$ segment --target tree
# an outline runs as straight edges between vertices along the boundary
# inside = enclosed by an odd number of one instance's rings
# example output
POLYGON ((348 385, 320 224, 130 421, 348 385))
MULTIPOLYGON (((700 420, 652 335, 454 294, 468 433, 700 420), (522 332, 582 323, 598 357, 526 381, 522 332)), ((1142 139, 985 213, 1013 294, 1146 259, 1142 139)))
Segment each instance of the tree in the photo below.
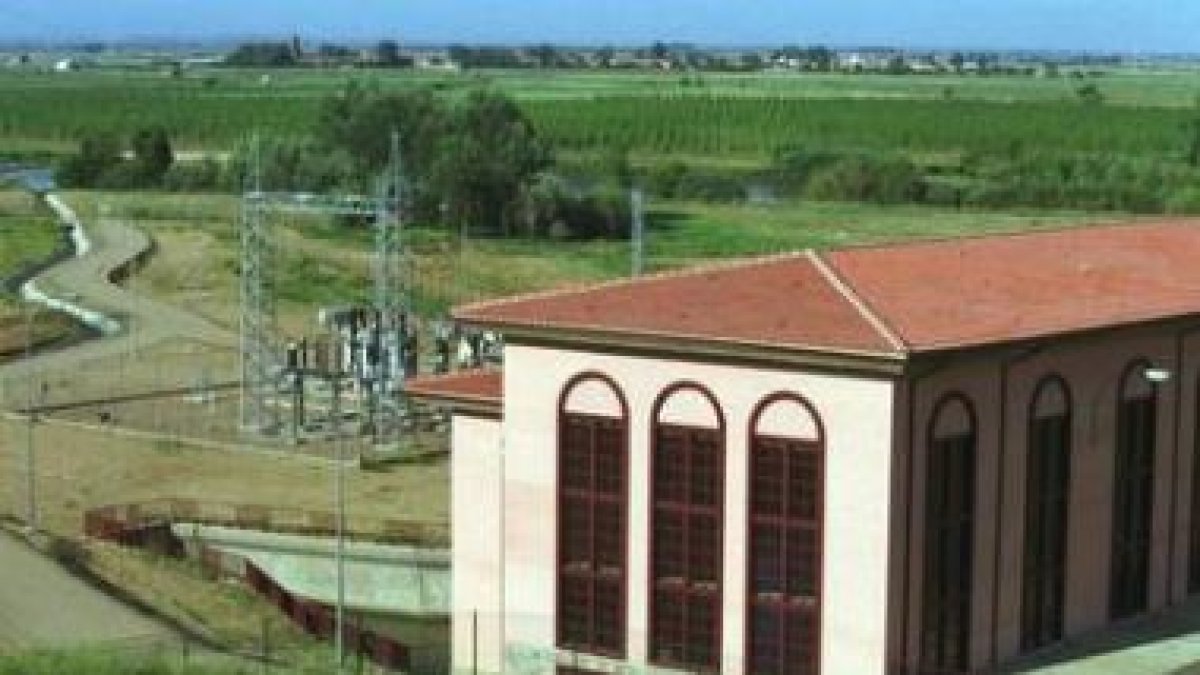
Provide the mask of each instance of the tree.
POLYGON ((225 59, 225 64, 233 66, 274 67, 288 67, 296 64, 296 54, 292 45, 286 42, 254 42, 240 45, 230 54, 225 59))
POLYGON ((896 54, 892 56, 888 61, 886 69, 886 74, 899 75, 909 74, 910 70, 904 56, 896 54))
POLYGON ((404 163, 407 172, 419 176, 427 175, 439 142, 446 129, 448 113, 443 105, 428 89, 383 93, 376 88, 367 88, 352 82, 340 93, 325 101, 318 117, 316 132, 318 140, 329 147, 341 149, 356 159, 363 178, 376 174, 388 164, 391 147, 391 135, 393 131, 400 135, 404 163))
POLYGON ((1200 105, 1198 105, 1198 109, 1195 116, 1187 123, 1186 127, 1188 135, 1188 145, 1186 157, 1187 163, 1193 167, 1200 167, 1200 105))
POLYGON ((815 70, 821 72, 832 72, 835 61, 835 53, 830 49, 823 46, 813 46, 806 50, 806 58, 815 70))
POLYGON ((174 156, 167 130, 159 125, 139 130, 130 141, 133 154, 133 165, 132 170, 141 186, 158 186, 174 161, 174 156))
POLYGON ((378 64, 382 66, 395 66, 400 65, 401 61, 400 47, 397 41, 391 40, 382 40, 377 45, 375 51, 375 59, 378 64))
POLYGON ((539 68, 552 68, 558 65, 559 61, 559 56, 558 51, 552 44, 542 44, 533 48, 532 55, 537 60, 539 68))
POLYGON ((1090 105, 1098 105, 1103 103, 1104 99, 1103 93, 1093 82, 1088 84, 1078 87, 1076 91, 1077 97, 1084 103, 1090 105))
POLYGON ((506 234, 512 233, 520 197, 538 173, 552 164, 550 149, 537 135, 531 123, 509 97, 493 91, 476 91, 453 113, 451 125, 454 133, 445 134, 439 147, 438 158, 433 173, 433 183, 446 204, 452 221, 467 227, 476 225, 506 234))
POLYGON ((58 182, 68 187, 89 187, 95 185, 102 175, 121 163, 121 145, 115 136, 104 134, 92 134, 82 139, 78 153, 68 158, 60 167, 58 173, 58 182))

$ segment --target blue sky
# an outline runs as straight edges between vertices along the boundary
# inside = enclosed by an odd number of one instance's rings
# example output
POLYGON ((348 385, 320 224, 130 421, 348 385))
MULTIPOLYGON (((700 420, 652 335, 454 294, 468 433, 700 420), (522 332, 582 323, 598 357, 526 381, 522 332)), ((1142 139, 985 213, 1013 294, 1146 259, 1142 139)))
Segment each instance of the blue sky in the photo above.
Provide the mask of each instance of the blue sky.
POLYGON ((715 44, 766 44, 897 45, 901 46, 1112 50, 1146 52, 1200 52, 1200 0, 517 0, 181 0, 0 0, 0 39, 31 38, 213 37, 298 34, 315 39, 371 39, 389 37, 422 42, 471 42, 646 43, 657 39, 715 44))

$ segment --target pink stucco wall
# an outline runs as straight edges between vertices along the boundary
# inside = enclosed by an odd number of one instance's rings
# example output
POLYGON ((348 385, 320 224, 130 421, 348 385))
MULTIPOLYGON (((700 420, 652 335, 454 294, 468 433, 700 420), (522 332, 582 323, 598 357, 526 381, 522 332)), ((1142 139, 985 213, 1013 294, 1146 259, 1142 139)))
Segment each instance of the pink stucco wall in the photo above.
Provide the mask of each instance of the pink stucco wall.
MULTIPOLYGON (((891 489, 893 383, 885 379, 593 353, 509 344, 506 348, 503 436, 504 468, 503 594, 505 618, 502 637, 507 672, 544 673, 555 660, 579 663, 604 671, 657 672, 648 665, 649 485, 650 416, 656 397, 675 382, 692 381, 704 385, 718 401, 726 426, 726 472, 722 673, 743 673, 745 650, 748 429, 753 411, 767 397, 783 391, 801 395, 816 408, 826 430, 826 486, 823 595, 822 663, 824 673, 882 674, 886 672, 888 517, 891 489), (621 388, 630 409, 630 489, 628 552, 628 657, 624 665, 563 653, 555 648, 555 505, 557 404, 565 383, 586 370, 603 373, 621 388)), ((665 417, 708 426, 713 417, 704 397, 683 396, 663 408, 665 417)), ((792 419, 797 434, 811 434, 814 425, 786 406, 766 412, 762 424, 778 432, 792 419)), ((576 405, 604 407, 584 400, 576 405)))
POLYGON ((915 673, 920 625, 927 428, 935 404, 951 391, 968 396, 978 416, 972 654, 973 666, 981 669, 1012 658, 1020 651, 1020 610, 1025 501, 1026 437, 1030 401, 1040 380, 1051 373, 1067 380, 1073 402, 1065 622, 1066 636, 1076 636, 1108 624, 1109 549, 1118 383, 1128 364, 1140 358, 1171 371, 1172 379, 1159 387, 1149 606, 1154 612, 1185 596, 1192 460, 1195 446, 1197 370, 1200 366, 1200 339, 1175 327, 1156 327, 1063 339, 1028 348, 993 349, 920 365, 912 383, 899 386, 898 410, 908 409, 911 394, 911 417, 897 414, 897 498, 894 511, 893 596, 896 600, 892 662, 915 673))
POLYGON ((500 673, 504 671, 500 637, 503 632, 503 593, 501 572, 503 561, 501 534, 503 529, 502 510, 503 489, 502 426, 499 420, 457 413, 452 421, 451 440, 454 451, 451 456, 451 624, 452 664, 455 672, 500 673))

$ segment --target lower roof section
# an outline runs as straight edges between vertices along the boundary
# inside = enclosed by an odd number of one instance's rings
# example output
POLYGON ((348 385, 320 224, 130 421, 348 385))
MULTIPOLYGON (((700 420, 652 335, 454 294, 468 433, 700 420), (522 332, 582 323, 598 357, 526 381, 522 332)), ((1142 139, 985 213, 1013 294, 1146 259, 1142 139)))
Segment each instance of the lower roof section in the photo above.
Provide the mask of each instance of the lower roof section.
POLYGON ((471 412, 494 415, 498 415, 502 413, 503 379, 502 370, 495 368, 482 368, 455 372, 448 374, 417 377, 406 381, 405 390, 409 396, 447 405, 459 412, 471 412))

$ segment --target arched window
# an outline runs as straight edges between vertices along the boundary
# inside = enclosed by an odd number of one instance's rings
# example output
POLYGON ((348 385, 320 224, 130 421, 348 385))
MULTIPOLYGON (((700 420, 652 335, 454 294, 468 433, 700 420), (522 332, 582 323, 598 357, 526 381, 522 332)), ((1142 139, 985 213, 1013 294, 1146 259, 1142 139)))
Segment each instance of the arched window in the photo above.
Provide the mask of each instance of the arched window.
POLYGON ((1052 376, 1043 380, 1037 388, 1030 405, 1027 446, 1025 518, 1021 625, 1022 648, 1028 651, 1062 639, 1065 590, 1066 542, 1071 455, 1071 398, 1066 384, 1060 377, 1052 376))
POLYGON ((821 565, 824 492, 824 437, 818 416, 808 403, 796 395, 781 394, 764 400, 751 420, 750 441, 748 616, 749 646, 747 672, 753 675, 818 674, 821 597, 821 565))
POLYGON ((562 648, 620 658, 624 657, 626 634, 625 625, 628 456, 628 413, 623 395, 612 381, 601 375, 588 373, 573 379, 564 390, 559 406, 558 495, 557 640, 562 648))
POLYGON ((1139 360, 1127 368, 1121 380, 1117 414, 1117 433, 1114 469, 1112 540, 1111 545, 1110 617, 1116 619, 1128 617, 1146 611, 1147 603, 1153 498, 1157 408, 1157 393, 1154 385, 1146 375, 1148 364, 1139 360))
POLYGON ((968 671, 970 667, 970 623, 974 552, 975 464, 977 428, 973 409, 965 396, 954 394, 943 399, 934 410, 928 433, 922 620, 920 663, 922 672, 968 671))
POLYGON ((724 526, 725 428, 723 416, 713 396, 698 384, 686 383, 673 386, 663 393, 653 411, 652 486, 651 504, 650 657, 654 664, 684 669, 708 671, 720 668, 722 579, 723 569, 722 545, 724 526))

